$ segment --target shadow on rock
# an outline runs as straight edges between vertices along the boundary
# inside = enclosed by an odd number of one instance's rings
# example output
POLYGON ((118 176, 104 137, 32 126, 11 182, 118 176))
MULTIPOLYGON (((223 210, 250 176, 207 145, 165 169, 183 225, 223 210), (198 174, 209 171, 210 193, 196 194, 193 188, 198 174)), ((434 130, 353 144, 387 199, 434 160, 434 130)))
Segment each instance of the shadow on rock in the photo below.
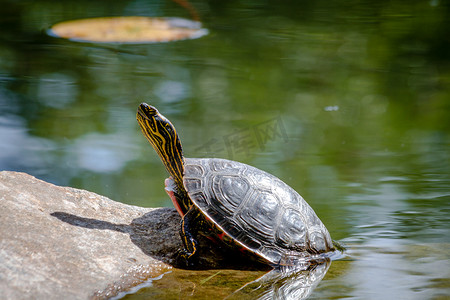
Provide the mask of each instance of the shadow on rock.
MULTIPOLYGON (((178 259, 178 253, 183 247, 179 233, 179 228, 181 219, 175 209, 167 208, 159 208, 146 213, 140 217, 135 219, 129 224, 116 224, 112 222, 82 217, 64 212, 52 212, 51 216, 71 225, 89 229, 108 230, 129 234, 132 243, 139 247, 145 254, 178 268, 185 268, 184 263, 178 259)), ((249 260, 238 253, 218 244, 213 243, 205 237, 199 236, 198 239, 201 246, 198 250, 198 258, 193 268, 198 269, 217 269, 215 268, 228 269, 265 270, 270 269, 268 266, 254 263, 249 260)))

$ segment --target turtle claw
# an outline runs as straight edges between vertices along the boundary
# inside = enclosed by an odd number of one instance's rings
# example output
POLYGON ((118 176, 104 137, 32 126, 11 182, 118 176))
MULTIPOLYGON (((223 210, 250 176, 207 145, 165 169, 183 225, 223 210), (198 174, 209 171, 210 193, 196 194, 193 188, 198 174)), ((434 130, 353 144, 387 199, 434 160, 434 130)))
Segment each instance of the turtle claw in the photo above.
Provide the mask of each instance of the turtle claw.
POLYGON ((197 260, 195 256, 184 249, 180 249, 177 253, 176 255, 175 262, 177 267, 190 269, 194 268, 197 264, 197 260))

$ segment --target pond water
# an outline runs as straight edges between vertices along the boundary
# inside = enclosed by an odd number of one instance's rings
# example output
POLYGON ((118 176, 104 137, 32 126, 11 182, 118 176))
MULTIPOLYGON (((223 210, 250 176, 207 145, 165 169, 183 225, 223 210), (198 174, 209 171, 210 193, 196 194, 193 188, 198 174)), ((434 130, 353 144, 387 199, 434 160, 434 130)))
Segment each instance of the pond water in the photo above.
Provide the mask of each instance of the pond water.
MULTIPOLYGON (((261 1, 191 1, 210 34, 199 39, 160 44, 132 45, 77 43, 48 36, 45 31, 54 23, 77 18, 129 15, 190 18, 190 14, 173 1, 0 1, 0 169, 25 172, 56 184, 86 189, 125 203, 148 207, 173 206, 162 188, 166 172, 159 159, 140 132, 135 117, 137 106, 144 101, 154 105, 178 128, 187 157, 220 157, 244 162, 274 174, 298 191, 314 209, 334 238, 349 247, 345 257, 331 263, 323 277, 308 294, 310 299, 450 299, 450 4, 445 1, 261 1)), ((166 299, 235 297, 240 288, 264 274, 213 270, 192 272, 173 270, 126 299, 153 297, 166 299)))

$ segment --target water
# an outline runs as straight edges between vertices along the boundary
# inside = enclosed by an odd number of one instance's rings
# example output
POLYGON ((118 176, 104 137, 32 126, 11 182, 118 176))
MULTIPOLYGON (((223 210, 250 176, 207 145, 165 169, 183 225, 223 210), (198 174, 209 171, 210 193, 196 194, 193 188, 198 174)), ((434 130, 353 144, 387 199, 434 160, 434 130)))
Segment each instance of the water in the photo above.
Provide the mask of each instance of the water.
MULTIPOLYGON (((71 42, 47 36, 44 31, 55 22, 86 17, 132 15, 189 17, 188 13, 172 2, 154 1, 88 2, 0 1, 0 169, 26 172, 46 181, 89 190, 125 203, 152 207, 172 205, 163 189, 163 180, 167 175, 157 156, 139 131, 134 114, 141 101, 153 104, 175 124, 181 136, 186 155, 190 157, 220 157, 242 161, 274 174, 293 187, 309 202, 336 240, 344 242, 349 249, 345 258, 332 263, 324 277, 310 293, 309 299, 445 299, 450 297, 450 217, 450 51, 450 7, 446 1, 394 1, 275 3, 192 2, 211 34, 201 39, 153 45, 102 45, 71 42)), ((164 276, 142 292, 164 298, 183 296, 226 297, 264 274, 222 271, 216 277, 217 270, 187 273, 177 270, 164 276), (170 282, 172 294, 163 293, 170 282)))

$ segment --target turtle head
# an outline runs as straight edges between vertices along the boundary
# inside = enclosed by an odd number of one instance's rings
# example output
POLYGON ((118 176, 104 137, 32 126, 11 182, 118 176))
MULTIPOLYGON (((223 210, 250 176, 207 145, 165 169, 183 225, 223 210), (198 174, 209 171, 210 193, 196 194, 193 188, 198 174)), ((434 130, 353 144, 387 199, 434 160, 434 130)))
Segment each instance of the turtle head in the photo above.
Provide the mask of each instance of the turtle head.
POLYGON ((167 170, 174 179, 177 185, 181 188, 183 187, 184 161, 183 162, 182 146, 175 128, 169 120, 161 114, 160 114, 156 108, 145 103, 141 103, 137 111, 137 120, 142 132, 153 147, 161 159, 167 170))

